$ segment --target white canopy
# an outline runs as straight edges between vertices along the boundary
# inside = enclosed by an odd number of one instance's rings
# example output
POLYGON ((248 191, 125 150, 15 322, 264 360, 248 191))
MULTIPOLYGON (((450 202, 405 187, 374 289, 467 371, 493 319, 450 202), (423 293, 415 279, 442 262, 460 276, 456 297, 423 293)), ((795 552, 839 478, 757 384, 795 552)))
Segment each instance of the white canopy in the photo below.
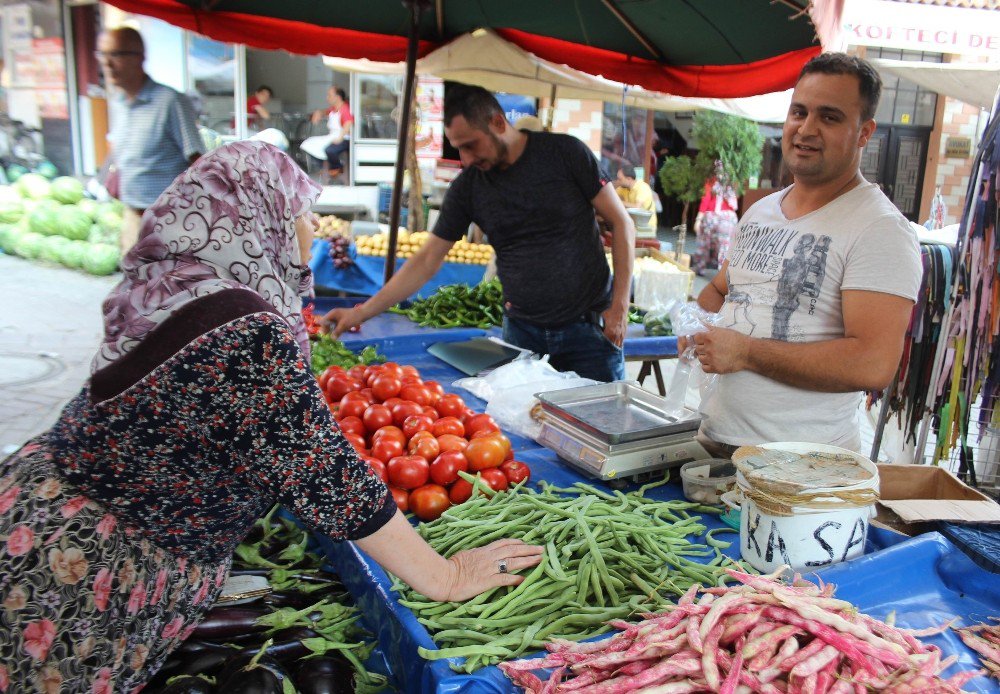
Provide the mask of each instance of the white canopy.
MULTIPOLYGON (((790 100, 791 91, 744 98, 726 99, 685 98, 655 92, 609 80, 541 59, 488 30, 478 30, 458 38, 417 61, 417 74, 432 75, 443 79, 482 86, 486 89, 537 97, 552 97, 554 88, 556 98, 581 99, 622 102, 629 106, 664 111, 686 111, 704 108, 730 113, 761 122, 783 122, 790 100)), ((405 74, 405 64, 324 57, 324 63, 334 70, 383 74, 405 74)))
POLYGON ((929 90, 987 110, 992 109, 1000 84, 1000 68, 997 64, 933 63, 884 59, 875 59, 870 61, 880 70, 911 81, 929 90))

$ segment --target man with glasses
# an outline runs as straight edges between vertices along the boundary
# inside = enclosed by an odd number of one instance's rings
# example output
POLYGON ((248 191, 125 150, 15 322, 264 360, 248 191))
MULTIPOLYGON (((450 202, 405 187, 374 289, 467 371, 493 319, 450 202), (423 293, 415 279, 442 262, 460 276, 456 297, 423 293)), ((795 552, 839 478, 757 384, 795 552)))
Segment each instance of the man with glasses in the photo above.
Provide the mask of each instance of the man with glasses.
POLYGON ((200 156, 203 146, 196 123, 195 113, 188 99, 174 90, 151 79, 143 70, 144 44, 139 32, 130 28, 118 28, 107 31, 99 37, 97 56, 109 87, 114 87, 116 93, 110 98, 112 127, 108 137, 112 149, 111 155, 118 174, 118 197, 126 206, 121 234, 121 249, 125 254, 136 241, 142 214, 159 196, 175 178, 200 156))

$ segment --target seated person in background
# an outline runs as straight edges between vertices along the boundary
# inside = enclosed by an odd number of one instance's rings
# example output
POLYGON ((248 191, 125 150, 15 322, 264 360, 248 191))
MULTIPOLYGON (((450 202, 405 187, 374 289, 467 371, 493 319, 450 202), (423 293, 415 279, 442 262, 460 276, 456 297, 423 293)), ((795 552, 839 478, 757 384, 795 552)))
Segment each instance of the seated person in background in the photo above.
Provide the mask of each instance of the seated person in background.
POLYGON ((259 128, 262 121, 266 121, 270 119, 270 113, 265 107, 270 101, 273 95, 273 91, 269 86, 261 85, 257 89, 253 95, 248 98, 246 107, 247 115, 248 127, 252 127, 259 128))
POLYGON ((655 196, 651 187, 645 181, 637 179, 635 168, 630 164, 623 164, 618 170, 615 184, 617 194, 627 209, 641 209, 651 213, 648 222, 642 225, 636 224, 636 230, 638 234, 655 235, 657 227, 657 218, 655 210, 655 196))
MULTIPOLYGON (((309 138, 302 144, 302 149, 308 153, 321 159, 325 158, 328 166, 328 173, 331 178, 337 176, 343 172, 343 166, 339 156, 349 149, 349 139, 354 119, 348 104, 346 93, 343 89, 331 86, 328 90, 327 97, 329 108, 326 112, 329 131, 329 135, 309 138), (322 157, 317 151, 317 147, 322 144, 322 157)), ((318 110, 313 113, 312 121, 315 125, 322 120, 323 116, 322 110, 318 110)))

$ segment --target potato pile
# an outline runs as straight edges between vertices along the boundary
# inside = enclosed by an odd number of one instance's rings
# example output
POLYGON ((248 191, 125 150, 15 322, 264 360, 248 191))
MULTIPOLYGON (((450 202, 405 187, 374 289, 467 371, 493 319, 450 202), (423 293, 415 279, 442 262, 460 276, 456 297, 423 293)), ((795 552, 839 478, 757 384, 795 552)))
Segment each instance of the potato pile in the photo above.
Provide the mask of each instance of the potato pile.
MULTIPOLYGON (((458 241, 449 252, 446 258, 448 262, 486 265, 494 253, 491 245, 470 243, 463 239, 458 241)), ((401 258, 411 258, 422 246, 431 232, 422 232, 410 233, 400 229, 397 241, 397 248, 396 257, 401 258)), ((377 256, 385 256, 387 252, 388 240, 388 235, 383 233, 373 235, 356 237, 355 242, 358 255, 377 256)))
POLYGON ((350 222, 334 215, 318 215, 318 225, 315 234, 316 238, 325 239, 329 239, 338 236, 343 236, 348 235, 350 228, 350 222))

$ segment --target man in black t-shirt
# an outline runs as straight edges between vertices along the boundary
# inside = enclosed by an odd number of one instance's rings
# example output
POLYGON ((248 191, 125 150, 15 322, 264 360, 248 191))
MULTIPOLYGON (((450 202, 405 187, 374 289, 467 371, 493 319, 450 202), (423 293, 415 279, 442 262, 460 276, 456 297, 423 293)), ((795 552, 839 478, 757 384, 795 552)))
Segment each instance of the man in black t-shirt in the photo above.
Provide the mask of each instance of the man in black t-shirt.
POLYGON ((449 188, 440 216, 426 243, 375 296, 353 309, 333 309, 322 320, 336 336, 410 296, 438 271, 451 246, 465 235, 471 222, 483 229, 494 248, 505 300, 504 338, 513 344, 549 356, 553 367, 603 381, 624 379, 623 343, 627 321, 635 230, 631 219, 593 154, 579 139, 568 135, 515 130, 506 120, 497 100, 482 87, 453 87, 445 104, 445 134, 460 154, 464 169, 449 188), (612 226, 613 277, 608 268, 594 210, 612 226))

